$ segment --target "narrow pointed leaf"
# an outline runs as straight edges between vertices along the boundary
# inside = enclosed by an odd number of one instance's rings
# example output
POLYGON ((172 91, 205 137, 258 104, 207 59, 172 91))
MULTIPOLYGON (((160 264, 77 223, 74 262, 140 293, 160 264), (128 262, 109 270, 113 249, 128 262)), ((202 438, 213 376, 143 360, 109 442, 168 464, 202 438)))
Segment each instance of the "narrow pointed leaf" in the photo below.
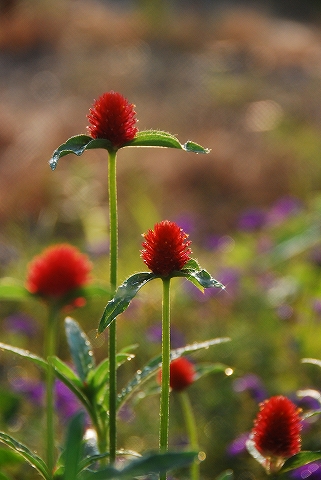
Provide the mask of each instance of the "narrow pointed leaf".
POLYGON ((73 373, 71 369, 68 370, 68 366, 57 357, 50 357, 50 364, 54 367, 56 376, 69 388, 80 401, 84 406, 90 415, 92 415, 92 407, 89 401, 85 392, 85 387, 77 376, 73 373))
POLYGON ((63 475, 64 480, 76 480, 80 462, 82 449, 82 440, 84 428, 84 417, 83 413, 79 413, 72 418, 68 427, 67 434, 64 456, 65 462, 64 477, 63 475))
POLYGON ((279 472, 281 474, 305 465, 307 464, 321 459, 321 451, 302 451, 297 454, 291 457, 287 460, 286 461, 282 467, 279 472))
POLYGON ((56 372, 73 383, 76 387, 80 389, 83 387, 83 383, 81 380, 69 366, 59 358, 54 356, 50 358, 50 362, 53 366, 56 372))
POLYGON ((89 373, 95 366, 93 351, 92 347, 88 338, 82 330, 77 322, 70 317, 65 318, 65 327, 66 335, 72 358, 74 364, 78 374, 81 380, 85 381, 89 373))
POLYGON ((198 452, 170 452, 166 453, 153 453, 147 454, 142 457, 133 460, 122 469, 119 470, 111 466, 96 472, 85 472, 81 477, 82 480, 107 480, 111 479, 124 480, 131 480, 136 477, 141 476, 145 476, 154 473, 158 474, 161 473, 186 466, 192 463, 196 458, 198 452))
POLYGON ((32 361, 34 364, 46 370, 48 366, 47 362, 43 359, 40 357, 36 355, 31 353, 30 351, 19 348, 13 347, 13 346, 2 343, 0 343, 0 348, 1 350, 10 351, 10 352, 32 361))
MULTIPOLYGON (((152 377, 158 370, 161 366, 162 360, 161 354, 160 356, 155 357, 147 364, 140 370, 136 372, 134 376, 129 382, 122 390, 118 396, 118 401, 117 406, 118 408, 133 395, 136 391, 140 389, 143 383, 152 377)), ((216 338, 204 342, 196 343, 183 347, 176 349, 171 350, 171 361, 175 359, 180 357, 185 354, 194 352, 198 350, 205 349, 209 348, 211 346, 220 344, 231 340, 228 338, 216 338)))
POLYGON ((199 153, 204 154, 208 154, 210 151, 210 149, 205 148, 200 145, 196 143, 191 141, 187 141, 183 146, 183 148, 185 151, 194 153, 199 154, 199 153))
POLYGON ((44 479, 49 480, 50 476, 46 465, 44 461, 27 447, 19 442, 9 435, 0 431, 0 441, 2 442, 17 453, 27 461, 31 466, 35 468, 38 472, 44 479))
POLYGON ((195 367, 196 374, 195 379, 195 381, 207 375, 214 373, 224 373, 228 367, 229 366, 219 363, 200 363, 202 364, 197 364, 195 367))
POLYGON ((70 138, 63 144, 58 147, 53 153, 52 157, 49 161, 49 164, 52 170, 56 169, 59 159, 64 156, 72 153, 78 156, 82 155, 85 150, 90 149, 99 148, 103 148, 108 150, 112 148, 112 144, 108 140, 102 139, 94 139, 90 136, 84 135, 77 135, 70 138))
POLYGON ((98 329, 98 334, 102 333, 111 323, 114 319, 126 309, 141 287, 151 280, 158 277, 151 272, 140 272, 142 273, 137 273, 128 278, 123 284, 119 286, 117 290, 113 299, 108 302, 106 306, 100 321, 98 329))
POLYGON ((212 277, 206 270, 202 269, 200 270, 191 270, 187 272, 185 276, 194 283, 193 280, 195 280, 201 287, 206 288, 211 288, 215 287, 216 288, 225 289, 225 286, 221 283, 212 277))

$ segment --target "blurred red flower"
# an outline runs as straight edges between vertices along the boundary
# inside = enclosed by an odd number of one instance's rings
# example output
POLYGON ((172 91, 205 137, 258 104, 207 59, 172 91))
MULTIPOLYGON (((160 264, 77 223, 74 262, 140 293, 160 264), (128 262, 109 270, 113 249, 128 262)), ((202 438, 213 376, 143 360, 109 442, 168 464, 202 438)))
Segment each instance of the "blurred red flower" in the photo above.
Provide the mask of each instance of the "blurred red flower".
POLYGON ((301 441, 300 432, 302 427, 301 420, 299 415, 300 409, 286 397, 280 395, 272 397, 260 404, 260 410, 254 423, 254 427, 252 431, 252 439, 255 447, 262 456, 269 459, 271 463, 270 470, 274 471, 281 466, 284 460, 298 453, 301 448, 301 441), (276 468, 273 468, 273 463, 276 468))
POLYGON ((142 236, 146 239, 142 244, 143 248, 141 252, 141 256, 144 262, 155 275, 167 276, 175 271, 181 270, 190 259, 191 250, 189 246, 192 242, 187 240, 188 236, 176 223, 166 220, 154 225, 154 230, 150 230, 142 236))
MULTIPOLYGON (((170 363, 170 387, 175 391, 182 391, 194 382, 196 373, 194 365, 185 357, 181 357, 174 360, 170 363)), ((162 372, 160 369, 158 376, 158 382, 161 383, 162 372)))
POLYGON ((87 117, 90 124, 87 128, 88 132, 95 139, 99 138, 109 140, 114 148, 118 149, 126 143, 134 138, 138 130, 135 126, 136 120, 135 116, 134 105, 129 103, 128 100, 119 93, 112 91, 105 93, 96 100, 87 117))
MULTIPOLYGON (((89 276, 92 266, 87 256, 83 254, 75 247, 68 244, 58 244, 47 248, 39 255, 32 260, 28 267, 26 286, 30 293, 40 296, 47 300, 54 301, 62 301, 68 294, 72 294, 73 291, 87 284, 89 280, 89 276)), ((79 302, 79 298, 73 298, 71 303, 75 306, 80 306, 84 302, 79 302)), ((70 300, 66 304, 70 304, 70 300)))

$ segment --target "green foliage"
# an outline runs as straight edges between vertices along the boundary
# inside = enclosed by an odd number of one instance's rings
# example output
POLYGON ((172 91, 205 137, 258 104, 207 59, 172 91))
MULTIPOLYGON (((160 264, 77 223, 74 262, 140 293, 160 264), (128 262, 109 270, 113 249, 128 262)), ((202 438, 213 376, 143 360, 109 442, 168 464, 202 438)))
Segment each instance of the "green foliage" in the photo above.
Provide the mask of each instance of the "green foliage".
POLYGON ((0 432, 0 441, 10 448, 25 460, 33 467, 37 470, 37 471, 45 480, 49 480, 50 476, 45 462, 37 455, 33 452, 27 447, 19 442, 9 435, 2 432, 0 432))
MULTIPOLYGON (((139 131, 134 139, 122 146, 125 147, 160 147, 181 149, 188 152, 205 154, 210 153, 208 149, 204 148, 196 143, 191 141, 186 142, 184 145, 180 144, 177 138, 169 133, 156 130, 139 131)), ((54 152, 49 162, 51 169, 55 170, 60 158, 72 153, 78 156, 82 155, 86 150, 102 148, 112 152, 113 148, 111 142, 105 139, 93 139, 92 137, 85 135, 77 135, 70 138, 63 144, 58 147, 54 152)))

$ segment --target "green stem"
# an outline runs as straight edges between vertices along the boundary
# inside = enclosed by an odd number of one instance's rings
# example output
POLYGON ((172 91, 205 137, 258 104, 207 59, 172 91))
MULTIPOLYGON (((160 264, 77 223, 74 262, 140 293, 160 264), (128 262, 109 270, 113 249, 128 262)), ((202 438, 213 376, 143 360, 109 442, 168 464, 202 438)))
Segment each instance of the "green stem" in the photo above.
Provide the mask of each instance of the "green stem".
POLYGON ((52 475, 55 461, 55 450, 54 440, 55 436, 54 417, 55 400, 54 395, 54 382, 55 378, 54 369, 49 359, 56 354, 57 330, 57 323, 59 310, 57 309, 55 305, 50 305, 49 312, 48 325, 46 330, 45 349, 45 357, 48 362, 48 367, 46 381, 46 403, 47 425, 46 440, 47 438, 47 464, 50 475, 52 475))
MULTIPOLYGON (((109 208, 110 234, 110 279, 111 299, 116 291, 117 283, 118 246, 118 225, 117 202, 116 164, 116 151, 109 152, 108 173, 109 208)), ((110 462, 114 464, 116 457, 117 441, 116 418, 117 394, 117 379, 116 356, 116 346, 117 342, 116 333, 116 323, 114 320, 109 328, 109 436, 110 462)))
MULTIPOLYGON (((192 450, 198 451, 199 445, 198 447, 197 428, 195 418, 192 406, 189 398, 187 392, 183 391, 179 393, 181 405, 183 411, 187 433, 189 438, 190 446, 192 450)), ((194 462, 191 467, 191 480, 199 480, 200 476, 199 467, 198 463, 194 462)))
MULTIPOLYGON (((169 414, 169 400, 170 378, 170 278, 163 278, 162 316, 162 373, 161 390, 160 413, 159 452, 166 452, 168 449, 169 414)), ((160 480, 166 480, 166 473, 160 475, 160 480)))

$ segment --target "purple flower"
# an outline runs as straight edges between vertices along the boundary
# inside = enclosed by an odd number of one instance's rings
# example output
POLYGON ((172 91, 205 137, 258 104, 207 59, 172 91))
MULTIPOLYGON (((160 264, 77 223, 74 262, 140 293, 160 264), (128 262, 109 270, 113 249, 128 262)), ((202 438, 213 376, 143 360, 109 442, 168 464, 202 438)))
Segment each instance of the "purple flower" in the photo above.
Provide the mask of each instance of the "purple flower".
POLYGON ((233 456, 234 456, 238 455, 247 451, 246 444, 247 440, 249 439, 250 433, 251 432, 245 432, 247 433, 243 433, 237 437, 228 445, 227 450, 228 455, 233 456))
MULTIPOLYGON (((146 335, 149 341, 153 343, 160 343, 162 338, 162 325, 160 324, 155 324, 148 328, 146 335)), ((173 348, 179 348, 185 345, 186 344, 184 335, 176 328, 172 326, 171 329, 170 336, 171 334, 171 343, 173 348)))
POLYGON ((232 248, 234 247, 235 242, 233 238, 231 236, 227 235, 209 235, 205 240, 204 247, 209 250, 220 251, 228 251, 232 248))
POLYGON ((253 374, 247 374, 242 377, 235 379, 233 383, 233 387, 234 391, 238 393, 247 391, 255 401, 259 403, 267 398, 267 393, 260 379, 257 375, 253 374))
POLYGON ((14 314, 10 315, 4 319, 4 327, 8 332, 23 334, 30 338, 34 337, 38 332, 38 326, 35 320, 31 317, 23 313, 19 312, 14 314))
POLYGON ((36 380, 24 379, 20 377, 16 377, 11 379, 11 384, 14 391, 25 396, 33 405, 38 407, 43 406, 44 401, 45 387, 43 382, 36 380))
POLYGON ((284 196, 277 201, 272 207, 268 213, 267 218, 267 223, 270 225, 278 225, 288 218, 290 216, 294 215, 303 209, 302 202, 298 198, 290 196, 284 196))
POLYGON ((55 384, 56 402, 55 406, 57 411, 59 415, 63 421, 71 417, 76 413, 82 408, 78 400, 73 393, 69 390, 67 386, 59 380, 56 380, 55 384))
MULTIPOLYGON (((55 405, 57 412, 63 422, 72 416, 82 408, 80 403, 73 393, 68 388, 68 387, 59 380, 56 380, 55 385, 56 404, 55 405)), ((14 391, 25 396, 32 404, 39 407, 44 405, 45 391, 45 385, 42 381, 36 380, 24 379, 20 377, 11 379, 11 383, 14 391)))
POLYGON ((308 478, 310 479, 308 480, 321 480, 321 462, 319 461, 317 462, 313 462, 305 465, 294 470, 290 473, 291 478, 295 480, 304 480, 308 478))
POLYGON ((258 230, 264 226, 266 221, 266 214, 263 209, 257 208, 251 208, 242 213, 238 221, 238 228, 243 231, 251 232, 257 230, 258 230))

